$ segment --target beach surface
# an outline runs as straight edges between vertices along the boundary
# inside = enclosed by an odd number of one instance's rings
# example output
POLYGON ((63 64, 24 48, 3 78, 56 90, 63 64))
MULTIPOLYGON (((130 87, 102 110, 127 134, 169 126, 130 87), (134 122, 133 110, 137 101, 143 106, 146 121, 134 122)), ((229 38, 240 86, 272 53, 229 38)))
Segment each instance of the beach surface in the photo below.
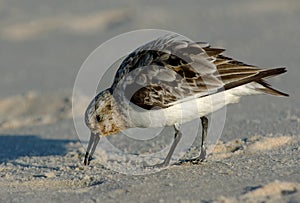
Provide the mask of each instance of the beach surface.
MULTIPOLYGON (((51 2, 30 0, 22 2, 13 0, 0 0, 0 160, 0 202, 192 202, 300 202, 300 79, 300 26, 300 2, 296 0, 230 1, 154 1, 138 0, 99 2, 63 1, 51 2), (206 41, 214 46, 226 48, 226 55, 250 64, 266 67, 287 67, 287 73, 269 80, 273 86, 288 93, 291 97, 278 97, 263 95, 243 98, 240 103, 228 106, 226 110, 226 122, 220 138, 206 162, 195 165, 188 163, 176 164, 157 172, 140 175, 124 174, 103 165, 104 160, 112 159, 109 153, 97 156, 88 167, 82 164, 85 151, 74 126, 72 110, 72 99, 76 99, 81 109, 85 109, 86 97, 71 98, 75 79, 82 64, 92 51, 107 40, 122 33, 145 28, 164 29, 179 33, 196 41, 206 41)), ((126 140, 113 137, 112 142, 117 142, 119 147, 126 146, 126 140)), ((199 148, 195 142, 194 151, 199 148)))

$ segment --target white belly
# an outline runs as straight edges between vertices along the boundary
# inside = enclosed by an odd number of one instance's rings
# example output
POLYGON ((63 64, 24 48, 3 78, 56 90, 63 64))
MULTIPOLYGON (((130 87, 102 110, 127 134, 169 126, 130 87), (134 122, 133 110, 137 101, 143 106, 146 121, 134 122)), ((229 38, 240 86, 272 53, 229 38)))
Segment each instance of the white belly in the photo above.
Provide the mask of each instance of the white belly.
POLYGON ((254 89, 251 84, 241 86, 222 92, 208 96, 194 99, 180 103, 164 109, 152 110, 139 111, 135 111, 132 109, 129 110, 129 113, 131 121, 134 126, 132 127, 140 127, 144 128, 151 127, 156 127, 171 126, 171 125, 184 123, 192 120, 209 114, 222 108, 228 104, 233 103, 239 102, 240 97, 246 95, 259 94, 260 92, 254 89))

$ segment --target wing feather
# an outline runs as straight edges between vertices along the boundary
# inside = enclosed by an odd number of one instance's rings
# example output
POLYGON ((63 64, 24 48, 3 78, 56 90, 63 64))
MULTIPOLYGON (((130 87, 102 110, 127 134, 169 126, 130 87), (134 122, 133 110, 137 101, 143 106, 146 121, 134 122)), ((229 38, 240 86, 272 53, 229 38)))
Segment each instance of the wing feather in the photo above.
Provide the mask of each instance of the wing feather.
POLYGON ((264 69, 244 63, 222 55, 225 49, 217 48, 212 48, 208 43, 198 42, 192 42, 176 38, 176 36, 159 38, 139 48, 130 54, 122 63, 116 74, 114 82, 111 88, 116 98, 120 100, 125 99, 144 109, 162 108, 166 108, 175 103, 181 102, 187 98, 202 97, 252 82, 256 82, 261 83, 267 90, 263 91, 267 93, 280 94, 281 92, 270 88, 268 84, 262 81, 263 78, 279 74, 286 71, 284 68, 270 69, 264 69))

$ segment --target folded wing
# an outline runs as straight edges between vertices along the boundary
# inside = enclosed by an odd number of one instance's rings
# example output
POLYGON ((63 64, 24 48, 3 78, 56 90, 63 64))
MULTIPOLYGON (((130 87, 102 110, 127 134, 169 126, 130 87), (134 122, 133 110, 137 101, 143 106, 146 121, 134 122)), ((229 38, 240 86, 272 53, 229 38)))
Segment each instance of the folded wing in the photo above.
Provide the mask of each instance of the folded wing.
POLYGON ((112 88, 115 98, 121 100, 125 99, 144 109, 166 108, 173 104, 192 99, 206 96, 252 82, 257 82, 263 87, 259 90, 265 93, 276 95, 287 96, 286 94, 274 89, 262 79, 286 72, 285 68, 264 69, 249 65, 243 63, 221 55, 226 50, 218 48, 212 48, 209 44, 200 42, 190 42, 186 40, 176 38, 176 36, 169 36, 152 41, 132 52, 122 63, 116 75, 112 88))

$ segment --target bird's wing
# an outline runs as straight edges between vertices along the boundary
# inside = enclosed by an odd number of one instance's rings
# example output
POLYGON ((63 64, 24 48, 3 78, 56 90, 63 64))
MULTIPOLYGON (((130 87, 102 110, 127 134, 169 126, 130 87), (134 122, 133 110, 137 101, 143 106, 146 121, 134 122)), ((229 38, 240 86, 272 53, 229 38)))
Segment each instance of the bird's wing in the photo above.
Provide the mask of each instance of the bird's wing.
POLYGON ((144 109, 162 108, 166 108, 176 103, 179 103, 185 100, 207 96, 221 91, 242 85, 263 78, 257 75, 267 69, 263 69, 242 63, 222 55, 221 54, 225 49, 211 48, 209 44, 200 42, 191 42, 183 39, 179 39, 175 36, 167 36, 152 41, 137 49, 126 57, 120 66, 116 74, 114 82, 111 88, 116 99, 125 99, 144 109))

